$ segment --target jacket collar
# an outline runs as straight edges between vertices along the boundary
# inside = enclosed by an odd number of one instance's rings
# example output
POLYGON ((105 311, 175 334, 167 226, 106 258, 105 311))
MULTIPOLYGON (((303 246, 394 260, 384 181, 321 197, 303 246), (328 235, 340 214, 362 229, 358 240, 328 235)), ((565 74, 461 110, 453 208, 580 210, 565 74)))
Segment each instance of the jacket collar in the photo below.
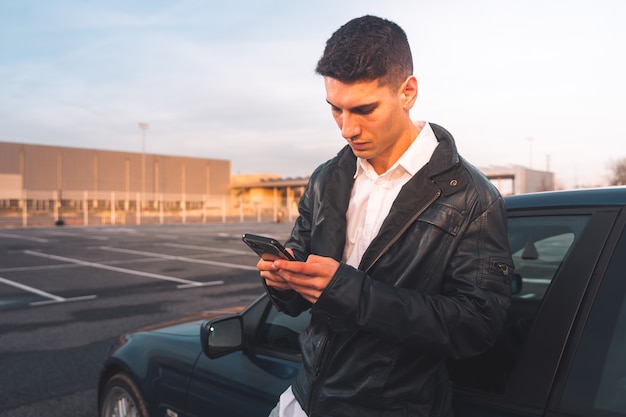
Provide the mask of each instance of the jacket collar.
MULTIPOLYGON (((424 209, 434 201, 439 192, 444 195, 451 195, 463 189, 470 182, 466 171, 462 166, 462 160, 458 154, 454 139, 450 133, 442 127, 435 124, 430 124, 439 143, 427 165, 414 175, 402 188, 380 230, 364 254, 361 263, 361 267, 365 267, 375 261, 381 250, 393 242, 396 238, 414 218, 417 212, 424 209)), ((331 203, 334 208, 341 218, 334 219, 339 227, 336 236, 342 236, 341 243, 341 249, 345 241, 345 213, 348 206, 350 195, 350 187, 344 189, 348 177, 352 179, 356 158, 348 145, 337 154, 338 163, 338 169, 331 181, 336 182, 328 186, 337 192, 338 201, 331 203)))
MULTIPOLYGON (((431 126, 439 143, 427 165, 413 177, 421 177, 425 175, 441 189, 444 195, 450 195, 464 188, 467 184, 469 180, 466 174, 465 170, 460 169, 461 163, 461 159, 458 153, 453 136, 444 128, 434 123, 430 123, 431 126)), ((337 155, 339 171, 343 172, 340 176, 353 175, 356 162, 356 157, 349 146, 347 144, 337 155)))
POLYGON ((462 167, 462 158, 459 156, 453 136, 447 130, 440 126, 430 123, 439 143, 439 145, 426 167, 426 174, 441 190, 444 196, 450 195, 461 190, 467 186, 469 179, 466 171, 462 167))

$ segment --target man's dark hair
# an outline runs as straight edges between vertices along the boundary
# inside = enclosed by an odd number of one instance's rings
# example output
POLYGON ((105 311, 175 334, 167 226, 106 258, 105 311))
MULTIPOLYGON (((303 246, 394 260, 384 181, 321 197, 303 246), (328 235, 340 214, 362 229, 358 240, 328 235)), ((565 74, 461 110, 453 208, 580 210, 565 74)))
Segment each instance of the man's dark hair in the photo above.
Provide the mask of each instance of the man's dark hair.
POLYGON ((317 65, 316 70, 318 74, 336 79, 344 83, 379 80, 381 85, 399 86, 409 76, 413 74, 413 64, 411 52, 406 35, 402 28, 395 23, 378 17, 367 15, 350 21, 341 27, 328 39, 323 55, 317 65))

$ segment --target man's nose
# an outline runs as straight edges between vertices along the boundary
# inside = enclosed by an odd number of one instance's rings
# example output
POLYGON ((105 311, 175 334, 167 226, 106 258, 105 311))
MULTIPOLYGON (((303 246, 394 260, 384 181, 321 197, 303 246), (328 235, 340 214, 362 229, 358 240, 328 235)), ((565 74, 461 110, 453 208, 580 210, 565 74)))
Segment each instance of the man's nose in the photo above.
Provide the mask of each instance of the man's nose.
POLYGON ((352 115, 344 113, 342 116, 342 120, 341 131, 343 137, 347 140, 358 136, 361 132, 360 126, 358 122, 356 117, 352 115))

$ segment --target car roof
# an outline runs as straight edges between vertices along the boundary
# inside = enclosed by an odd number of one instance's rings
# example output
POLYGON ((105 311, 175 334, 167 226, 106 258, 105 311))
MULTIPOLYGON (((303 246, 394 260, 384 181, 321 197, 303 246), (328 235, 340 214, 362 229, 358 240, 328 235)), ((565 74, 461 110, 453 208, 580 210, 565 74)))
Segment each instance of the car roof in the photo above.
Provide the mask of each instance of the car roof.
POLYGON ((508 211, 515 210, 546 207, 578 207, 601 206, 626 206, 626 186, 613 187, 565 190, 559 191, 552 191, 513 195, 504 197, 508 211))

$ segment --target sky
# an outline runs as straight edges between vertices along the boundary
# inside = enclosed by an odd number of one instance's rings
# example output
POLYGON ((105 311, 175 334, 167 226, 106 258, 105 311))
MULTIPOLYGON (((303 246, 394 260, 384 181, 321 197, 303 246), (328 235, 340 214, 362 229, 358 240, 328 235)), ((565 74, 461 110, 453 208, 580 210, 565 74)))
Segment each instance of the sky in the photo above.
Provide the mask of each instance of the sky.
POLYGON ((175 0, 54 0, 1 0, 0 5, 0 141, 135 152, 162 154, 231 160, 233 174, 274 173, 286 177, 304 177, 345 145, 326 102, 323 80, 313 71, 329 36, 349 19, 371 13, 394 21, 405 29, 412 48, 419 95, 410 117, 443 125, 454 135, 460 153, 473 164, 483 168, 518 165, 554 172, 560 188, 607 185, 611 164, 626 156, 625 98, 626 94, 626 3, 622 0, 526 0, 522 1, 478 0, 403 1, 395 0, 320 0, 304 2, 289 0, 175 0), (148 123, 144 143, 139 122, 148 123))

